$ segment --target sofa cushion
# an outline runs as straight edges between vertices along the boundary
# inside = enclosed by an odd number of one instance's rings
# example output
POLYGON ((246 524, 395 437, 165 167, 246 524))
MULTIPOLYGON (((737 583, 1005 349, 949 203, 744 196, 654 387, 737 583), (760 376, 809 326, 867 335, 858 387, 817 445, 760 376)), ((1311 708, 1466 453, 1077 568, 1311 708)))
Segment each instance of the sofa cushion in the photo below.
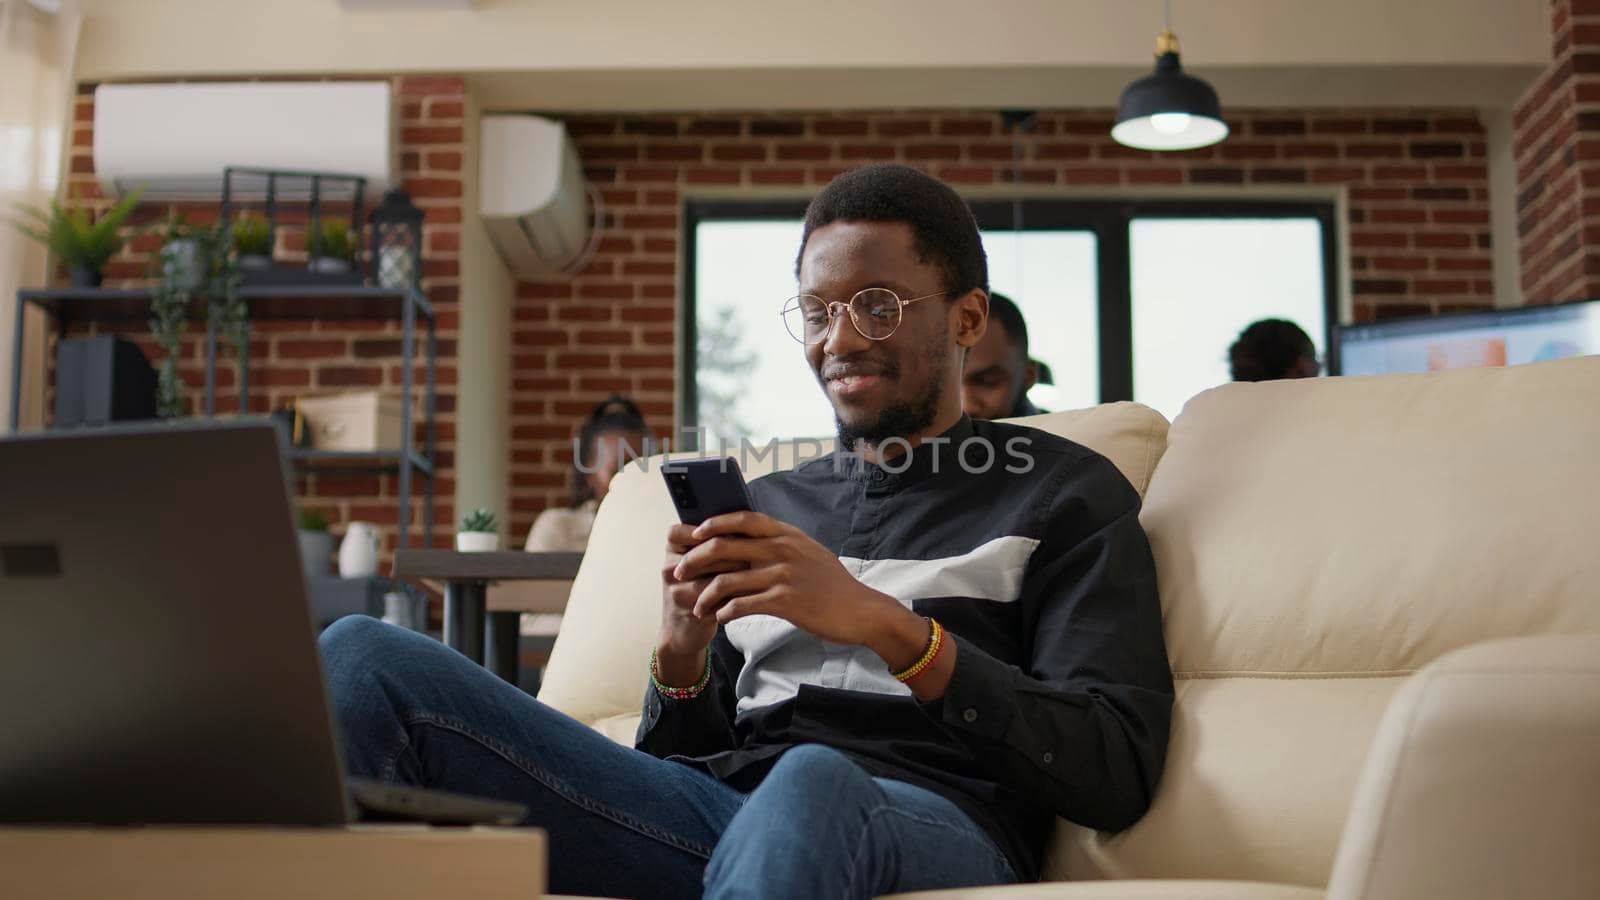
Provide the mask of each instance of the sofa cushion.
POLYGON ((634 712, 604 717, 589 724, 592 728, 616 742, 632 746, 642 717, 642 713, 634 712))
POLYGON ((1600 502, 1600 357, 1518 367, 1430 374, 1229 385, 1193 398, 1173 425, 1141 516, 1155 553, 1168 647, 1179 691, 1168 763, 1150 812, 1130 830, 1114 836, 1060 827, 1046 873, 1057 878, 1240 878, 1325 886, 1361 768, 1388 700, 1409 673, 1454 648, 1486 639, 1534 634, 1600 631, 1600 560, 1588 522, 1600 502))
MULTIPOLYGON (((659 457, 632 463, 618 474, 598 512, 587 553, 573 585, 564 619, 543 680, 539 699, 586 723, 639 712, 648 678, 648 654, 657 634, 661 602, 660 569, 664 559, 664 533, 677 517, 658 470, 659 457)), ((1167 423, 1158 413, 1135 403, 1114 403, 1083 410, 1054 413, 1014 420, 1076 441, 1108 457, 1141 493, 1148 486, 1164 446, 1167 423)), ((740 460, 747 478, 794 466, 797 452, 804 459, 831 451, 832 440, 779 445, 777 454, 740 460)))
POLYGON ((1240 678, 1178 679, 1167 764, 1150 810, 1133 828, 1117 834, 1100 833, 1068 823, 1058 824, 1044 867, 1044 877, 1055 880, 1112 879, 1237 878, 1319 887, 1326 885, 1347 814, 1371 742, 1388 704, 1405 677, 1334 679, 1240 678))
POLYGON ((1600 715, 1600 634, 1535 636, 1483 642, 1446 654, 1413 676, 1387 709, 1355 796, 1328 888, 1330 896, 1368 900, 1446 897, 1456 900, 1494 900, 1510 897, 1600 899, 1600 715))
POLYGON ((1168 647, 1176 674, 1196 677, 1226 674, 1343 676, 1408 673, 1452 649, 1487 638, 1600 630, 1600 604, 1593 602, 1600 571, 1591 522, 1600 505, 1600 357, 1505 368, 1429 374, 1233 384, 1206 392, 1191 400, 1170 430, 1168 449, 1149 489, 1142 517, 1156 557, 1168 647))

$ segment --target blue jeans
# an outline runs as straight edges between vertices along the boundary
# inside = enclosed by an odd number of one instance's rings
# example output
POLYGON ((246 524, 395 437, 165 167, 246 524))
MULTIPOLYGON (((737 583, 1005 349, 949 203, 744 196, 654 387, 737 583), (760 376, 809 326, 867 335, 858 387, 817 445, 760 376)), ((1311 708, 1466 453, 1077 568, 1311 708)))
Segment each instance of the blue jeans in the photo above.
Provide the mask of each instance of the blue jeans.
POLYGON ((696 767, 655 757, 621 745, 528 695, 434 640, 363 617, 348 617, 323 632, 321 649, 352 775, 521 802, 530 808, 527 822, 548 832, 551 892, 633 897, 865 898, 890 892, 1013 882, 1012 870, 992 840, 947 798, 909 784, 870 776, 840 752, 815 744, 788 750, 753 793, 741 793, 696 767))

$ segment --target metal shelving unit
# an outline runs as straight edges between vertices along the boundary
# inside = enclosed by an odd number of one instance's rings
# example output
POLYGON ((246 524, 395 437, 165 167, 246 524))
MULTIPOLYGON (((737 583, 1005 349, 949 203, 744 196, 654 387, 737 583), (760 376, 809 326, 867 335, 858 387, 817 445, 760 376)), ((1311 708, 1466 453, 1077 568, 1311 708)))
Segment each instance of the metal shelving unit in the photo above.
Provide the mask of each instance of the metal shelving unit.
MULTIPOLYGON (((398 475, 400 547, 408 546, 413 477, 423 479, 424 546, 431 546, 434 523, 434 485, 437 397, 437 324, 431 302, 415 287, 246 285, 238 289, 238 297, 248 303, 251 321, 309 319, 340 320, 399 320, 402 324, 402 360, 401 449, 366 453, 295 448, 290 455, 297 468, 315 472, 392 472, 398 475), (413 423, 416 340, 420 317, 425 322, 424 447, 415 447, 413 423)), ((150 316, 150 289, 71 288, 18 291, 14 337, 10 421, 13 432, 19 427, 25 310, 30 304, 53 318, 59 338, 75 323, 147 323, 150 316)), ((216 373, 219 336, 209 324, 207 301, 196 299, 188 310, 190 321, 207 322, 205 382, 203 407, 206 417, 215 415, 216 373)), ((249 410, 249 346, 244 347, 240 363, 240 411, 249 410)))

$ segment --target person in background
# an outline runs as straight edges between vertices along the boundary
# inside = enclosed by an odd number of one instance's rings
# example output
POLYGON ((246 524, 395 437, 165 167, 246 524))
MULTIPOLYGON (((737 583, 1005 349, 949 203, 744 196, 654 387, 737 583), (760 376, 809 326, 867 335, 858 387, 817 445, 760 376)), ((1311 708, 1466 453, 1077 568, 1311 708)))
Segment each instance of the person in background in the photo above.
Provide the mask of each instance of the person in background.
POLYGON ((1314 344, 1309 336, 1293 322, 1281 319, 1265 319, 1249 324, 1229 349, 1231 377, 1235 382, 1250 382, 1297 378, 1316 377, 1321 371, 1314 344))
POLYGON ((1035 415, 1043 412, 1028 400, 1027 393, 1040 379, 1039 363, 1029 358, 1027 329, 1020 310, 1012 300, 999 293, 990 293, 989 326, 979 343, 967 352, 963 370, 962 397, 965 414, 974 418, 997 419, 1035 415))
POLYGON ((642 454, 648 430, 641 412, 633 401, 618 395, 612 395, 594 408, 580 431, 572 475, 573 506, 546 510, 536 519, 523 548, 529 552, 581 552, 585 550, 598 506, 608 491, 611 480, 628 459, 642 454))
MULTIPOLYGON (((611 480, 628 459, 641 455, 649 432, 642 414, 634 401, 614 394, 595 407, 583 424, 578 437, 572 476, 573 501, 572 506, 548 509, 541 513, 530 530, 523 549, 528 552, 585 552, 599 504, 608 492, 611 480)), ((561 613, 543 613, 523 615, 520 631, 524 635, 551 638, 558 634, 562 619, 561 613)))

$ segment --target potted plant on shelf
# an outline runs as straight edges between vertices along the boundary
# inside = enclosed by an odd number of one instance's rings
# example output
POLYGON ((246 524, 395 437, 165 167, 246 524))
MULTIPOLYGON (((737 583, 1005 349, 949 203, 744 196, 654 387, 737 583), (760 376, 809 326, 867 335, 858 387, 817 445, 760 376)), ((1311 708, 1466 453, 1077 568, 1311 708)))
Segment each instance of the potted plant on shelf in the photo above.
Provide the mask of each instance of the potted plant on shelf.
POLYGON ((305 575, 309 578, 325 576, 329 574, 334 546, 334 540, 328 529, 328 521, 324 514, 315 510, 301 510, 298 535, 302 564, 305 575))
POLYGON ((119 232, 135 208, 143 191, 142 186, 132 191, 96 219, 92 219, 87 211, 81 208, 64 209, 58 201, 51 201, 48 210, 24 206, 18 208, 34 223, 15 222, 20 231, 43 244, 68 271, 71 285, 76 288, 98 287, 102 282, 104 265, 123 247, 125 239, 119 232))
POLYGON ((187 408, 176 364, 182 339, 197 299, 204 299, 209 329, 228 338, 242 362, 249 339, 249 310, 238 294, 240 280, 234 255, 229 252, 229 231, 222 225, 190 228, 180 217, 169 218, 166 238, 159 257, 159 267, 151 286, 151 335, 165 353, 160 366, 157 393, 157 412, 163 419, 185 415, 187 408))
POLYGON ((354 242, 349 224, 341 219, 327 219, 320 223, 308 236, 308 250, 311 270, 317 273, 339 275, 348 274, 352 269, 354 242))
POLYGON ((471 552, 486 552, 499 550, 499 538, 495 516, 489 510, 479 508, 463 517, 460 529, 456 536, 456 546, 458 551, 471 552))
POLYGON ((171 264, 173 284, 177 289, 189 292, 198 292, 205 286, 210 270, 209 247, 181 216, 174 215, 169 218, 165 237, 160 253, 163 266, 171 264))
POLYGON ((271 268, 272 250, 271 242, 272 238, 270 225, 267 220, 247 215, 241 215, 234 223, 231 230, 234 250, 237 256, 237 264, 240 269, 255 270, 271 268))

